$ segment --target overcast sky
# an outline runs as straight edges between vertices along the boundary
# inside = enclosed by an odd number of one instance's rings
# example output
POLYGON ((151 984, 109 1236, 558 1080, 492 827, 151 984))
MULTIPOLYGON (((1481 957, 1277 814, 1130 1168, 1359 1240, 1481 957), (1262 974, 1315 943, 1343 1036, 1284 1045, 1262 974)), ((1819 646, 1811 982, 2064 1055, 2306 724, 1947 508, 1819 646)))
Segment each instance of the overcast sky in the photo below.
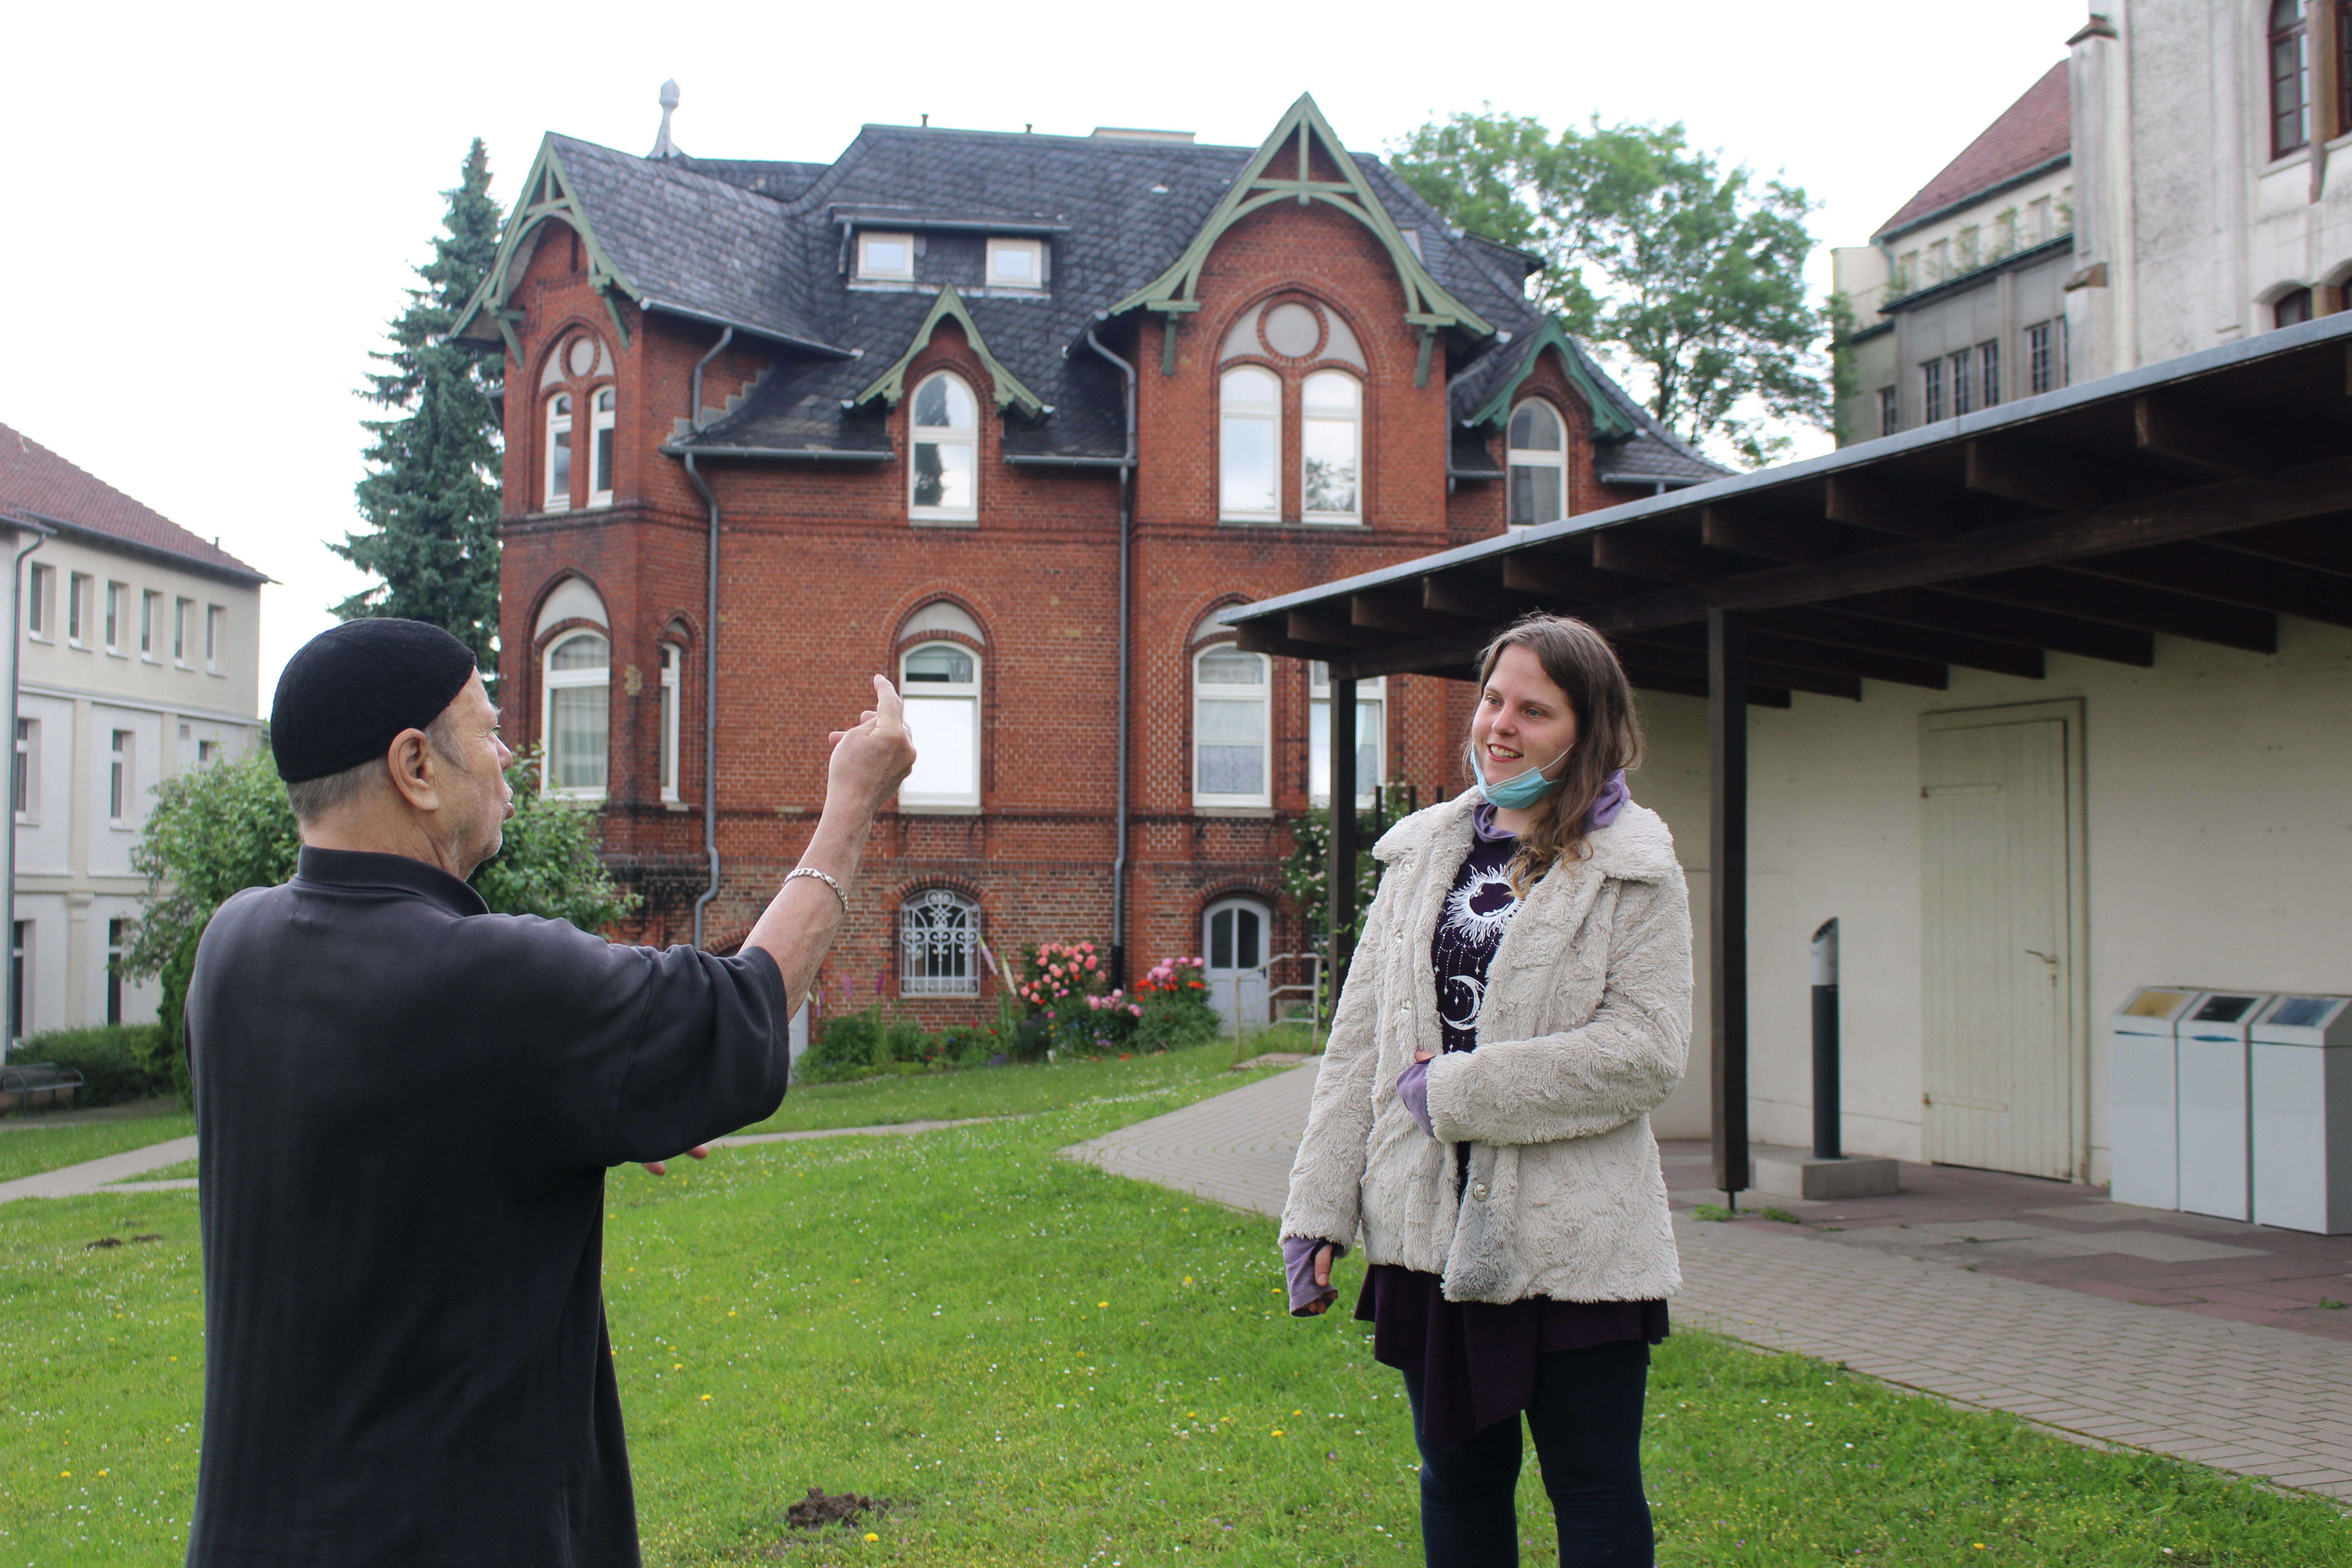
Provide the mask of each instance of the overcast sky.
POLYGON ((1193 130, 1203 142, 1256 144, 1298 92, 1310 90, 1349 146, 1377 153, 1425 120, 1484 102, 1557 126, 1587 118, 1685 122, 1695 142, 1803 186, 1819 203, 1814 284, 1827 286, 1827 245, 1858 243, 2054 61, 2086 13, 2080 0, 1983 0, 1964 8, 1820 0, 1800 5, 1687 0, 1678 5, 1263 5, 1110 6, 1044 0, 1002 8, 908 0, 887 6, 708 3, 678 7, 471 0, 463 5, 21 6, 0 57, 0 127, 10 211, 0 270, 8 319, 0 363, 0 418, 278 579, 264 594, 262 702, 285 659, 362 580, 320 543, 350 529, 366 407, 353 393, 436 229, 470 137, 486 138, 503 201, 550 130, 643 153, 653 142, 662 79, 682 83, 677 141, 696 155, 829 161, 866 121, 1083 134, 1099 124, 1193 130))

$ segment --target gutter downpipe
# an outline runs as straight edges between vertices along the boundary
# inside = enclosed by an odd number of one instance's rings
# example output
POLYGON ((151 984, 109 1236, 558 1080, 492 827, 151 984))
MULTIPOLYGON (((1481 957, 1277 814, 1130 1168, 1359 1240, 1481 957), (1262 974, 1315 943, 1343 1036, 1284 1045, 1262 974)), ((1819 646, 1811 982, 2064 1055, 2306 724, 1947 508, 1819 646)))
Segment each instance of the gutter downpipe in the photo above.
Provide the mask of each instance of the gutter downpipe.
POLYGON ((5 1062, 16 1040, 6 1024, 21 1012, 22 1003, 16 992, 17 975, 14 963, 16 911, 16 836, 15 819, 13 748, 18 722, 21 644, 25 630, 20 623, 26 605, 23 585, 25 559, 55 532, 29 521, 10 520, 12 526, 34 534, 33 542, 16 552, 14 566, 16 586, 12 605, 12 633, 8 660, 8 726, 6 733, 9 746, 8 823, 5 853, 0 853, 0 879, 5 879, 5 892, 0 898, 5 915, 0 915, 0 938, 5 942, 7 1015, 0 1016, 0 1062, 5 1062))
MULTIPOLYGON (((698 950, 704 945, 707 910, 719 893, 721 867, 717 826, 716 723, 718 713, 718 644, 720 527, 720 510, 714 494, 697 468, 695 451, 684 454, 685 471, 708 508, 709 530, 706 591, 706 653, 703 805, 705 849, 709 864, 709 884, 694 904, 692 939, 698 950)), ((702 385, 705 367, 730 344, 736 328, 727 325, 714 346, 694 366, 691 377, 689 424, 695 434, 702 430, 702 385)))
POLYGON ((1125 451, 1119 464, 1119 520, 1117 723, 1118 743, 1116 826, 1111 945, 1112 987, 1126 987, 1126 927, 1130 752, 1130 705, 1132 485, 1137 458, 1136 374, 1132 365, 1105 347, 1091 326, 1086 335, 1090 348, 1120 370, 1124 382, 1125 451))

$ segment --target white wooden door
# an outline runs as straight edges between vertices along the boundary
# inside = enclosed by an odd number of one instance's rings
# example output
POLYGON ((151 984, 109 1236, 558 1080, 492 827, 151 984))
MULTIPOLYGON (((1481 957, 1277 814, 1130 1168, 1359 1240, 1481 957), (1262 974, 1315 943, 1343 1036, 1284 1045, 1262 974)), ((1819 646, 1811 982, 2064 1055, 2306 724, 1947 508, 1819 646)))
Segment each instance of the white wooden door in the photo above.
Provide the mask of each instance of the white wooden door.
POLYGON ((1264 1028, 1267 1025, 1269 910, 1255 900, 1233 899, 1217 901, 1205 912, 1203 936, 1204 975, 1213 1005, 1223 1018, 1226 1032, 1239 1036, 1264 1028))
POLYGON ((1923 1145, 1928 1161, 2064 1179, 2074 1173, 2079 1089, 2070 998, 2074 986, 2074 845, 2069 746, 2080 733, 2077 721, 2040 706, 2008 720, 1995 712, 1927 715, 1923 732, 1923 1145))

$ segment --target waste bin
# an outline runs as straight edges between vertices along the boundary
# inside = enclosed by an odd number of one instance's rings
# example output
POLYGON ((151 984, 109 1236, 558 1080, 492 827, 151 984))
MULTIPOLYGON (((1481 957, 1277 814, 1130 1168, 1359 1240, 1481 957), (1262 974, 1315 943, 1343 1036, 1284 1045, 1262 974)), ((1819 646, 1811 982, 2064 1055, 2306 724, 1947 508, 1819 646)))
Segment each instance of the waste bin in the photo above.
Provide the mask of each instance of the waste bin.
POLYGON ((2329 1235, 2352 1233, 2352 998, 2328 995, 2281 995, 2253 1024, 2250 1051, 2253 1111, 2253 1216, 2260 1224, 2329 1235))
POLYGON ((2139 987, 2110 1017, 2111 1194, 2115 1201, 2168 1210, 2179 1207, 2176 1024, 2203 994, 2191 987, 2139 987))
POLYGON ((2178 1056, 2179 1206, 2183 1211, 2243 1221, 2252 1219, 2252 1112, 2249 1054, 2251 1024, 2273 998, 2260 994, 2209 992, 2176 1025, 2178 1056))

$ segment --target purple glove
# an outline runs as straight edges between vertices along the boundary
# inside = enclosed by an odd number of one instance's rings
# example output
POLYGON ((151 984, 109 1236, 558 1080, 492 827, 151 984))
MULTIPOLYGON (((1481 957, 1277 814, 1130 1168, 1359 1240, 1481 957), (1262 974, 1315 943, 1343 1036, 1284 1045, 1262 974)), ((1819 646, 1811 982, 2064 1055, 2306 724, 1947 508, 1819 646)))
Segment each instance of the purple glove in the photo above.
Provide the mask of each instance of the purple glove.
POLYGON ((1398 1097, 1421 1130, 1428 1136, 1434 1137, 1433 1127, 1428 1109, 1427 1078, 1429 1062, 1416 1061, 1406 1067, 1396 1085, 1398 1097))
POLYGON ((1334 1261, 1347 1254, 1346 1246, 1318 1238, 1290 1237, 1282 1242, 1288 1288, 1290 1314, 1296 1316, 1312 1315, 1307 1310, 1318 1301, 1337 1299, 1337 1289, 1328 1285, 1318 1286, 1314 1279, 1314 1261, 1317 1253, 1327 1245, 1332 1247, 1334 1261))

